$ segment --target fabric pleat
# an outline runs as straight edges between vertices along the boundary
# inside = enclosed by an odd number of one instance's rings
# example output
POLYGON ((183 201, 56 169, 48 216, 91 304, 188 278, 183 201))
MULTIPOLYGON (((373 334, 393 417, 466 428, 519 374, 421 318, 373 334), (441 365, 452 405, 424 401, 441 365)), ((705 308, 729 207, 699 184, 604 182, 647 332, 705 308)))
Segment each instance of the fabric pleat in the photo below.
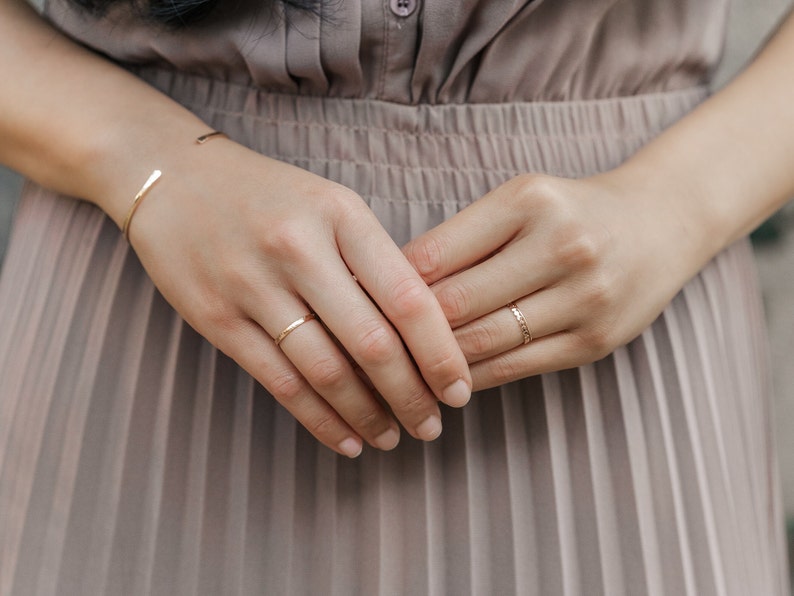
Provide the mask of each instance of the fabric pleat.
MULTIPOLYGON (((157 292, 113 223, 94 207, 29 185, 24 192, 0 285, 0 595, 449 595, 778 595, 788 594, 760 306, 751 256, 744 240, 724 251, 685 287, 658 319, 633 342, 592 365, 528 379, 479 393, 463 410, 444 409, 445 433, 429 445, 407 438, 391 453, 369 450, 352 462, 322 447, 251 378, 188 327, 157 292)), ((152 68, 138 73, 239 142, 347 185, 363 196, 398 244, 439 223, 510 177, 528 171, 580 178, 615 166, 704 98, 702 88, 629 98, 573 102, 435 106, 271 94, 243 86, 152 68)))

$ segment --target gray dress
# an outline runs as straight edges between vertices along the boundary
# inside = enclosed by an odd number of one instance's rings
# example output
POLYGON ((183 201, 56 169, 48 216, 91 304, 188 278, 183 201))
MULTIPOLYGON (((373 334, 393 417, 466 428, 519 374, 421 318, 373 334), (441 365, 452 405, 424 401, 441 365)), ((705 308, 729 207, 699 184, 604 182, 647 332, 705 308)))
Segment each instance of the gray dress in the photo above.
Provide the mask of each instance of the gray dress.
MULTIPOLYGON (((27 185, 0 283, 0 595, 277 594, 388 595, 782 595, 788 593, 760 305, 752 259, 745 240, 730 247, 705 268, 639 338, 594 365, 531 378, 478 394, 463 410, 444 409, 445 431, 440 439, 427 445, 406 437, 393 453, 366 452, 351 462, 320 446, 256 383, 185 324, 158 294, 111 220, 87 204, 27 185)), ((327 3, 325 20, 294 11, 274 19, 250 0, 207 24, 178 34, 155 31, 116 14, 96 24, 51 1, 49 18, 78 39, 128 64, 142 77, 239 142, 347 185, 362 195, 399 244, 435 225, 514 175, 530 171, 578 178, 614 167, 705 98, 708 76, 720 55, 727 8, 724 0, 342 0, 327 3)))

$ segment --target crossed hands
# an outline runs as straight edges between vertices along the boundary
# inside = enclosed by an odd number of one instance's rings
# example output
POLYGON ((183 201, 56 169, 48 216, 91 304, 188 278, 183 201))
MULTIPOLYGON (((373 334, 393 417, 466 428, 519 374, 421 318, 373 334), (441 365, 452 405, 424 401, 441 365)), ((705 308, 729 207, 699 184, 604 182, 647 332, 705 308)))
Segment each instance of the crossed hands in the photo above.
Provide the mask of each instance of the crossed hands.
POLYGON ((653 201, 611 185, 608 175, 580 181, 525 175, 505 183, 446 222, 398 249, 359 195, 342 186, 224 140, 182 163, 177 158, 137 214, 129 238, 156 286, 190 325, 249 372, 324 445, 351 458, 360 454, 364 442, 380 450, 394 449, 400 438, 400 425, 416 439, 434 440, 442 431, 439 401, 456 408, 466 404, 472 391, 542 373, 593 362, 639 334, 659 313, 691 274, 686 267, 675 267, 687 243, 674 238, 680 226, 674 214, 653 207, 653 201), (528 344, 510 303, 524 314, 533 339, 528 344), (225 155, 222 175, 218 174, 218 155, 225 155))

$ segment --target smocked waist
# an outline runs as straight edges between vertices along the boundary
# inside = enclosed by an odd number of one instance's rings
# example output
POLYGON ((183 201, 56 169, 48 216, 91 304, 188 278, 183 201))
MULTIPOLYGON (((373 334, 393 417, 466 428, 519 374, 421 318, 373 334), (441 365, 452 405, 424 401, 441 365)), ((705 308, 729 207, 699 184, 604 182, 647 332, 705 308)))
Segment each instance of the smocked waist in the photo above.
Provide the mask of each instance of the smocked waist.
POLYGON ((353 188, 363 196, 391 201, 434 202, 455 201, 459 208, 514 175, 533 172, 578 178, 613 168, 707 97, 705 88, 620 98, 540 103, 407 105, 371 100, 277 94, 251 87, 168 70, 144 69, 137 74, 196 113, 212 127, 226 132, 235 140, 263 154, 297 165, 353 188))
MULTIPOLYGON (((581 142, 600 140, 624 144, 659 132, 674 122, 708 96, 707 87, 694 87, 684 90, 627 97, 554 102, 522 102, 479 104, 428 104, 408 105, 368 99, 355 99, 271 93, 256 87, 222 81, 176 71, 147 68, 137 71, 140 76, 210 122, 238 120, 253 131, 272 126, 282 128, 350 135, 358 143, 360 133, 389 135, 399 138, 413 137, 419 139, 453 137, 462 139, 476 137, 511 140, 525 144, 535 138, 567 140, 574 139, 581 142)), ((237 140, 257 148, 256 136, 237 140)))

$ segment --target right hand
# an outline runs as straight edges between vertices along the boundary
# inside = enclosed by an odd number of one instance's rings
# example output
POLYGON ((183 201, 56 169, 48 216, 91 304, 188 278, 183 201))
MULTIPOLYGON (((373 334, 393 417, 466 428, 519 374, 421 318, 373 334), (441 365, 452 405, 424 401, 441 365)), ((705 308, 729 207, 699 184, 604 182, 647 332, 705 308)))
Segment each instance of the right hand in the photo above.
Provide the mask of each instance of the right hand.
POLYGON ((163 167, 163 177, 153 186, 130 224, 130 240, 156 287, 193 328, 249 372, 321 442, 344 456, 357 456, 364 440, 378 449, 392 449, 399 441, 399 427, 391 414, 417 439, 434 440, 442 430, 437 399, 453 406, 463 406, 470 397, 471 379, 465 359, 434 296, 362 200, 355 192, 301 169, 262 156, 229 140, 218 139, 205 146, 192 148, 163 167), (307 321, 276 346, 273 339, 293 321, 312 311, 323 321, 307 321))

